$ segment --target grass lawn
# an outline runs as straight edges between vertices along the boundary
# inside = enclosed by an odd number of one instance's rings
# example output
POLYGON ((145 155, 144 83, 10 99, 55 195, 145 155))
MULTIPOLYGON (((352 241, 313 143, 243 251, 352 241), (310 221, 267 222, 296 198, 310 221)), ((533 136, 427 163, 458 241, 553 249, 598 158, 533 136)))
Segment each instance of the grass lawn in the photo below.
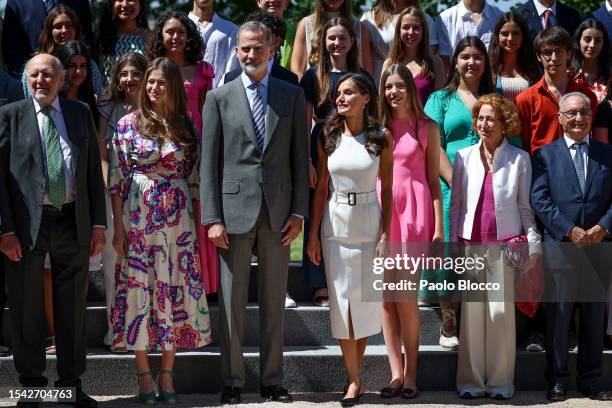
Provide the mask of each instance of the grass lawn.
POLYGON ((298 237, 293 241, 291 245, 290 260, 293 261, 301 261, 302 259, 303 249, 303 230, 298 237))

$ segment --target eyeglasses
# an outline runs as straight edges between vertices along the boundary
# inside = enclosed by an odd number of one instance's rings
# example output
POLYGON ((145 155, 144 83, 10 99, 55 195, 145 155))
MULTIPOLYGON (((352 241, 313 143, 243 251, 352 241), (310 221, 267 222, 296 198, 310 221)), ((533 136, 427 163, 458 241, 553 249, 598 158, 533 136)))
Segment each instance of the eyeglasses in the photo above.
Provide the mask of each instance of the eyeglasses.
POLYGON ((562 48, 558 48, 554 49, 544 49, 540 52, 542 56, 548 59, 552 57, 553 53, 558 57, 564 55, 567 51, 566 49, 562 48))
POLYGON ((562 114, 568 119, 574 119, 579 115, 582 117, 591 117, 592 113, 591 112, 587 110, 583 110, 579 111, 570 110, 565 112, 559 112, 562 114))

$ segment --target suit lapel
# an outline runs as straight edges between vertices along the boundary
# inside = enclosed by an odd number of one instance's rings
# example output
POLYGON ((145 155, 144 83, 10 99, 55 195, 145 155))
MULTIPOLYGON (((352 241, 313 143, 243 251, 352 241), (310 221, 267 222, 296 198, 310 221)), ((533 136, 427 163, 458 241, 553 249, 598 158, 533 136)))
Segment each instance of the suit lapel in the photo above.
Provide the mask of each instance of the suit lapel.
POLYGON ((264 146, 264 150, 266 149, 271 140, 273 134, 278 123, 279 117, 278 113, 280 108, 282 107, 282 100, 278 94, 274 90, 272 86, 274 82, 273 78, 269 78, 268 85, 268 99, 266 115, 266 124, 264 146))
MULTIPOLYGON (((582 192, 578 179, 573 160, 572 159, 571 154, 563 136, 561 138, 555 141, 557 148, 559 152, 559 157, 562 161, 558 164, 561 166, 561 174, 567 174, 568 180, 572 187, 578 194, 582 196, 582 192), (565 169, 572 169, 568 170, 565 169)), ((586 186, 585 189, 586 192, 586 186)))
POLYGON ((44 169, 42 154, 41 138, 40 131, 38 127, 38 122, 34 106, 33 100, 29 99, 24 105, 21 113, 23 116, 20 122, 24 126, 23 133, 30 151, 36 164, 42 169, 44 169))
POLYGON ((60 104, 66 128, 70 142, 71 156, 71 162, 75 177, 78 167, 78 162, 80 151, 81 139, 77 136, 80 134, 78 124, 76 121, 76 115, 71 115, 71 111, 70 107, 64 100, 60 99, 60 104))
POLYGON ((239 76, 230 83, 235 87, 235 93, 240 101, 236 104, 237 108, 235 113, 238 120, 242 120, 243 127, 246 134, 253 143, 256 149, 259 151, 258 145, 254 129, 250 106, 242 80, 239 76))
POLYGON ((601 160, 600 157, 600 153, 601 149, 597 149, 597 146, 593 146, 593 139, 589 143, 588 153, 587 154, 588 158, 587 167, 587 172, 585 186, 585 197, 589 190, 589 188, 593 181, 599 169, 601 160))

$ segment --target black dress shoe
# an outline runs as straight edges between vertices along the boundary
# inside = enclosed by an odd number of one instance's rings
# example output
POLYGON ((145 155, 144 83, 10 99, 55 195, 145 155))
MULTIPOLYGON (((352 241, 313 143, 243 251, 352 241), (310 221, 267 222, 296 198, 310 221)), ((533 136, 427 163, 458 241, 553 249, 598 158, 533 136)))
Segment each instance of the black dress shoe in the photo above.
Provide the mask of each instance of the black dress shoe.
MULTIPOLYGON (((342 407, 344 408, 351 407, 355 406, 359 404, 361 395, 363 395, 361 392, 361 384, 360 384, 355 397, 343 398, 340 400, 341 406, 342 407)), ((348 390, 348 386, 345 391, 345 395, 348 390)))
POLYGON ((548 390, 547 395, 547 399, 554 402, 561 401, 565 401, 567 398, 567 391, 565 386, 559 383, 558 383, 548 390))
POLYGON ((5 345, 0 344, 0 357, 7 357, 11 355, 12 353, 12 352, 11 348, 5 345))
POLYGON ((270 401, 281 402, 289 403, 293 401, 293 399, 286 389, 279 385, 274 385, 270 386, 261 386, 260 393, 261 397, 265 398, 270 401))
POLYGON ((88 395, 83 391, 77 387, 75 395, 75 401, 69 402, 62 402, 62 403, 73 406, 79 408, 97 408, 98 404, 96 400, 88 395))
POLYGON ((582 389, 578 388, 578 391, 583 395, 588 398, 593 400, 604 401, 612 401, 612 393, 604 391, 602 391, 598 389, 582 389))
POLYGON ((233 405, 241 403, 241 388, 238 387, 224 386, 222 391, 221 398, 221 403, 225 404, 229 404, 233 405))

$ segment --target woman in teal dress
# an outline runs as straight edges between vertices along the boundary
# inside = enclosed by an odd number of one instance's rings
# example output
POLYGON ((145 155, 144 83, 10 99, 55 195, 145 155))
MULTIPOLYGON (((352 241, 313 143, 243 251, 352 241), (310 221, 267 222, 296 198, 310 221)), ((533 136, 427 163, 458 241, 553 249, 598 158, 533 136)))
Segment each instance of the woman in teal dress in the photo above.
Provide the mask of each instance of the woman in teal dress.
MULTIPOLYGON (((440 180, 442 193, 444 216, 445 240, 449 241, 449 213, 451 197, 452 171, 455 154, 459 149, 476 144, 480 139, 472 128, 472 117, 471 110, 478 97, 495 91, 487 50, 484 44, 478 37, 468 36, 458 43, 451 61, 451 72, 444 88, 431 94, 425 106, 425 113, 439 124, 441 141, 440 164, 440 180)), ((440 345, 449 349, 455 349, 458 345, 455 313, 458 304, 449 300, 450 293, 446 291, 421 291, 420 298, 439 300, 443 321, 440 330, 440 345)), ((432 282, 450 281, 456 276, 453 271, 443 270, 430 270, 423 273, 422 278, 432 282)))

